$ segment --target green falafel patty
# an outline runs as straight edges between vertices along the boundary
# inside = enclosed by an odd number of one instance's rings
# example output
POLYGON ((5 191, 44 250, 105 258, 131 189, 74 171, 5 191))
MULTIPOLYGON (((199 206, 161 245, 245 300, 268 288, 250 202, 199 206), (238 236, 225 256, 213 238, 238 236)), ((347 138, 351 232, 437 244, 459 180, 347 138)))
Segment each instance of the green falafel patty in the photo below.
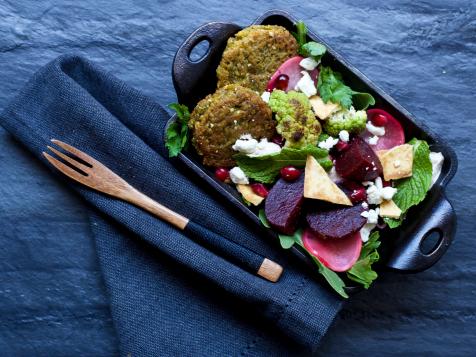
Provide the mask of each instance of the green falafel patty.
POLYGON ((228 84, 234 83, 254 90, 260 93, 264 91, 271 76, 286 59, 297 55, 298 45, 294 37, 284 27, 272 25, 255 25, 246 28, 239 32, 233 37, 229 39, 220 64, 217 69, 218 87, 222 87, 228 84))
POLYGON ((256 92, 238 85, 228 85, 219 89, 213 94, 209 95, 198 103, 190 117, 189 126, 192 131, 192 142, 199 155, 203 156, 203 165, 217 167, 232 167, 235 163, 233 157, 234 153, 232 146, 241 135, 249 134, 258 139, 264 138, 271 139, 275 132, 276 123, 272 118, 272 111, 256 92))

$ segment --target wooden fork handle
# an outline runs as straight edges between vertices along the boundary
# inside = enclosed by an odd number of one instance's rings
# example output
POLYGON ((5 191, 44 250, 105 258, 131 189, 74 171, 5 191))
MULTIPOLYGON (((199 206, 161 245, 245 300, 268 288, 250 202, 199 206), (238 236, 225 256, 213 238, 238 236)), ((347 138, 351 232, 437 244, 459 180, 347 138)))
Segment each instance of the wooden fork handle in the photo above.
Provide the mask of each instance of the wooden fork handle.
POLYGON ((125 190, 117 194, 117 196, 143 209, 178 228, 186 233, 187 235, 198 243, 204 245, 211 250, 233 263, 243 268, 249 272, 260 276, 269 281, 274 282, 278 281, 284 269, 278 264, 267 258, 265 258, 258 254, 213 232, 202 226, 175 212, 160 204, 144 194, 130 186, 125 190))
POLYGON ((117 196, 147 211, 157 217, 167 222, 180 229, 180 230, 184 230, 188 223, 189 223, 189 219, 171 210, 155 201, 146 195, 135 189, 131 187, 129 189, 121 193, 117 196))

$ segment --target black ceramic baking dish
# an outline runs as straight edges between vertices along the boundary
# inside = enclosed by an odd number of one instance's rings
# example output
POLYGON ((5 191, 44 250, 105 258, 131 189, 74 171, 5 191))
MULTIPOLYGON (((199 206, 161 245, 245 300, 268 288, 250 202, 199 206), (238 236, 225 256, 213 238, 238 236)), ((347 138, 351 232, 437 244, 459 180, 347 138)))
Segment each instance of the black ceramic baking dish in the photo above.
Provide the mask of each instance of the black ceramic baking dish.
MULTIPOLYGON (((400 120, 405 130, 406 139, 415 137, 425 139, 431 145, 431 150, 441 152, 445 159, 440 177, 423 202, 409 211, 406 220, 399 229, 391 230, 387 229, 382 234, 382 257, 379 269, 386 267, 403 272, 418 272, 429 268, 441 258, 449 246, 454 236, 456 227, 456 218, 454 210, 444 195, 445 187, 454 175, 457 168, 457 158, 454 152, 441 138, 422 123, 418 121, 404 108, 350 64, 320 37, 310 31, 308 37, 327 46, 328 51, 323 62, 342 73, 347 84, 354 90, 371 93, 376 99, 375 108, 382 108, 400 120), (432 247, 423 252, 422 243, 428 236, 437 234, 438 238, 432 247)), ((178 50, 174 59, 172 72, 174 84, 179 102, 193 108, 199 100, 216 90, 216 69, 219 63, 228 38, 243 28, 235 24, 214 22, 200 27, 188 37, 178 50), (208 43, 208 49, 202 57, 195 61, 191 59, 192 50, 199 44, 208 43)), ((179 154, 178 161, 209 184, 213 188, 228 199, 232 205, 238 208, 256 225, 260 225, 256 210, 245 205, 234 187, 218 181, 214 178, 214 172, 201 164, 201 160, 193 150, 179 154)), ((267 24, 280 25, 292 31, 296 19, 283 11, 271 10, 260 17, 252 24, 267 24)), ((291 250, 308 263, 312 260, 295 245, 291 250)), ((271 230, 266 230, 267 234, 273 236, 278 247, 280 242, 271 230)), ((176 119, 174 115, 169 121, 169 125, 176 119)))

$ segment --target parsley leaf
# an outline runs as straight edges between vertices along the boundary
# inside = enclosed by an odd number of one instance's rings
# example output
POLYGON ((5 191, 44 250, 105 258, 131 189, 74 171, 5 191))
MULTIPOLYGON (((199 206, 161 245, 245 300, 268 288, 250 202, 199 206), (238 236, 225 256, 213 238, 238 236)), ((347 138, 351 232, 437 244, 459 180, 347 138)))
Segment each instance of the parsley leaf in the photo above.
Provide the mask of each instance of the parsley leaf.
POLYGON ((348 109, 352 104, 352 89, 344 84, 342 79, 342 75, 338 72, 334 72, 330 67, 321 66, 319 74, 318 83, 317 87, 319 91, 320 96, 325 103, 330 101, 334 103, 339 104, 344 108, 348 109))
POLYGON ((188 148, 188 122, 190 118, 190 114, 189 110, 187 106, 176 103, 169 104, 170 109, 174 110, 177 114, 177 120, 168 127, 166 131, 166 142, 165 144, 169 152, 169 157, 174 157, 178 155, 182 150, 188 148))
POLYGON ((298 167, 304 167, 305 165, 307 156, 310 155, 314 156, 322 167, 327 170, 332 167, 332 162, 329 158, 328 151, 312 145, 309 145, 301 149, 289 148, 283 148, 280 153, 267 155, 256 157, 249 157, 245 154, 238 154, 234 156, 238 166, 242 169, 246 176, 259 182, 266 183, 273 183, 278 175, 281 168, 290 165, 298 167))
POLYGON ((326 103, 330 101, 334 103, 339 104, 344 108, 349 109, 352 104, 353 104, 356 110, 364 110, 368 108, 368 106, 375 104, 375 100, 371 94, 353 91, 351 88, 344 84, 342 76, 339 72, 335 72, 329 67, 321 66, 319 74, 318 83, 317 87, 321 98, 326 103))
POLYGON ((402 210, 402 216, 398 219, 385 218, 384 220, 388 224, 390 228, 395 228, 401 225, 405 214, 409 208, 418 204, 425 198, 430 187, 432 174, 432 165, 429 157, 430 151, 429 147, 426 141, 413 138, 409 143, 413 146, 414 157, 413 162, 412 176, 407 178, 401 179, 395 181, 395 187, 398 192, 394 195, 393 200, 398 207, 402 210))
POLYGON ((368 289, 373 281, 378 277, 377 273, 372 269, 372 264, 379 260, 379 254, 377 250, 381 243, 379 240, 379 232, 374 232, 370 235, 369 239, 362 248, 361 253, 359 259, 352 267, 347 273, 347 277, 352 280, 363 285, 365 289, 368 289))

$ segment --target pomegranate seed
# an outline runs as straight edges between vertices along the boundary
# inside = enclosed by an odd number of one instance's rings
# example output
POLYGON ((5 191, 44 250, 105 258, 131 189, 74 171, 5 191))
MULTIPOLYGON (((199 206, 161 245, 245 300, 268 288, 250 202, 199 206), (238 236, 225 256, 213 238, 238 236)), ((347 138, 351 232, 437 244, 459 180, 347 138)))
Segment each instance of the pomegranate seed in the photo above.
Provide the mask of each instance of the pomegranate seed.
POLYGON ((380 114, 373 116, 371 120, 372 124, 375 126, 381 127, 386 125, 387 121, 388 121, 386 116, 382 115, 383 114, 380 114))
POLYGON ((225 182, 229 180, 229 170, 226 168, 217 168, 215 171, 215 177, 220 181, 225 182))
POLYGON ((345 142, 341 140, 339 140, 337 144, 334 146, 335 148, 338 152, 342 152, 346 151, 349 147, 349 143, 345 142))
POLYGON ((350 196, 350 201, 351 199, 352 203, 358 203, 363 201, 366 200, 367 196, 366 193, 366 189, 363 187, 360 188, 352 191, 352 192, 350 196))
POLYGON ((269 192, 267 188, 261 183, 254 183, 250 185, 254 193, 258 195, 259 196, 266 198, 269 192))
POLYGON ((289 81, 289 76, 285 74, 280 74, 275 81, 274 86, 274 88, 285 91, 287 89, 289 81))
POLYGON ((293 166, 287 166, 282 168, 281 167, 280 173, 282 178, 286 180, 287 181, 294 181, 298 178, 300 177, 301 173, 302 172, 293 166))
POLYGON ((273 137, 271 141, 276 144, 282 147, 284 145, 285 141, 285 139, 280 135, 278 134, 274 136, 273 137))

